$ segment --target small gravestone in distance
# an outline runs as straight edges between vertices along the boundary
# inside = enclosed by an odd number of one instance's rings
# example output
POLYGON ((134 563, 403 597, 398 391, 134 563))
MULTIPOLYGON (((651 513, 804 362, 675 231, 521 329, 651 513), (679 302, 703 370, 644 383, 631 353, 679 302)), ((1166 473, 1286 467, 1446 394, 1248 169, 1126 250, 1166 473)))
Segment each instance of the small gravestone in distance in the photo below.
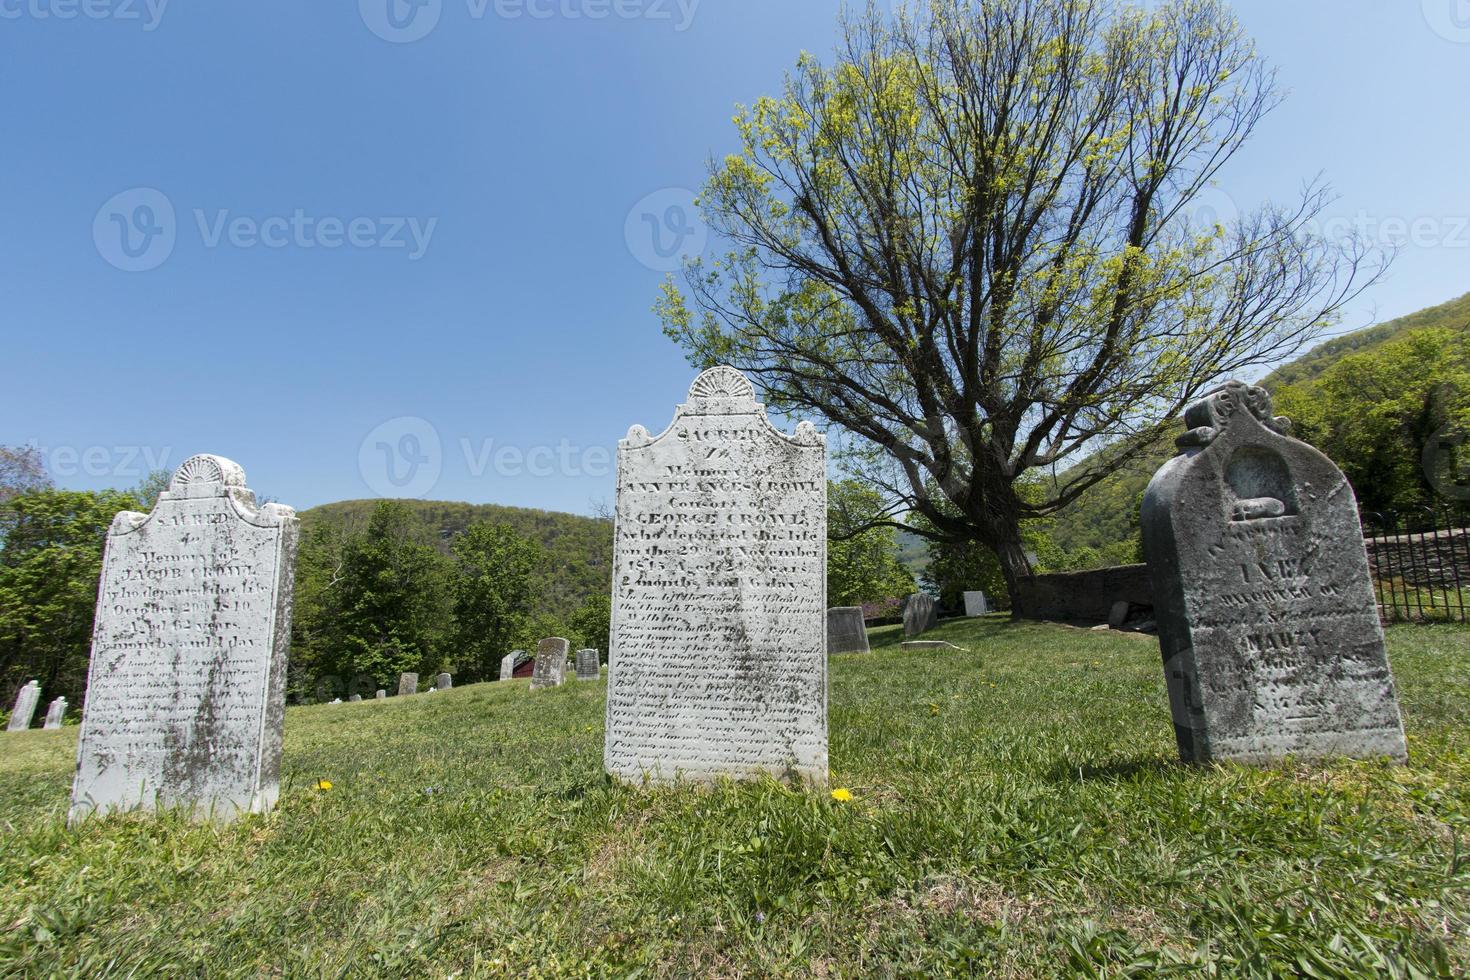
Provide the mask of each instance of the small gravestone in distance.
POLYGON ((613 595, 604 764, 610 774, 633 782, 775 777, 791 782, 824 785, 828 778, 827 661, 825 654, 827 479, 825 437, 805 421, 789 436, 772 425, 748 378, 730 367, 717 367, 698 375, 669 427, 657 437, 634 425, 618 448, 613 595))
POLYGON ((442 672, 437 675, 435 688, 441 690, 452 689, 452 675, 446 672, 442 672))
POLYGON ((12 732, 26 730, 30 727, 41 696, 40 686, 38 680, 32 680, 20 688, 8 723, 7 730, 12 732))
POLYGON ((1273 417, 1270 395, 1263 389, 1231 381, 1190 406, 1184 415, 1188 431, 1177 442, 1182 451, 1159 470, 1146 490, 1142 511, 1143 545, 1151 576, 1166 679, 1180 755, 1186 761, 1267 762, 1285 757, 1385 756, 1402 762, 1408 756, 1353 493, 1341 471, 1314 447, 1288 436, 1289 421, 1273 417))
POLYGON ((62 727, 67 706, 67 699, 61 696, 53 701, 49 707, 42 728, 50 730, 58 729, 62 727))
POLYGON ((554 637, 541 640, 538 645, 531 685, 533 690, 557 686, 564 684, 569 641, 563 638, 554 637))
POLYGON ((920 635, 938 625, 938 609, 936 601, 931 597, 921 592, 910 595, 903 610, 903 634, 905 638, 912 638, 920 635))
POLYGON ((827 654, 858 652, 868 653, 870 648, 861 606, 837 607, 828 609, 826 614, 827 640, 827 654))
POLYGON ((987 615, 990 611, 988 600, 983 591, 965 591, 963 595, 965 613, 966 617, 977 617, 987 615))
POLYGON ((413 695, 417 693, 418 673, 405 672, 400 674, 400 681, 397 694, 403 696, 413 695))
POLYGON ((502 681, 513 679, 514 671, 522 651, 514 651, 501 658, 499 678, 502 681))
POLYGON ((600 655, 598 650, 594 649, 577 650, 575 664, 575 675, 578 680, 596 680, 600 678, 600 655))
POLYGON ((336 705, 344 703, 341 698, 337 698, 332 700, 329 704, 336 705))
POLYGON ((272 808, 278 795, 298 521, 291 507, 257 503, 238 464, 218 456, 196 455, 181 465, 149 514, 117 514, 106 537, 71 810, 73 822, 89 812, 180 806, 197 816, 223 820, 272 808))
POLYGON ((375 700, 381 700, 386 699, 387 695, 386 690, 382 689, 378 689, 375 694, 375 700))
POLYGON ((361 702, 363 699, 361 695, 357 694, 353 694, 348 699, 350 703, 354 703, 361 702))

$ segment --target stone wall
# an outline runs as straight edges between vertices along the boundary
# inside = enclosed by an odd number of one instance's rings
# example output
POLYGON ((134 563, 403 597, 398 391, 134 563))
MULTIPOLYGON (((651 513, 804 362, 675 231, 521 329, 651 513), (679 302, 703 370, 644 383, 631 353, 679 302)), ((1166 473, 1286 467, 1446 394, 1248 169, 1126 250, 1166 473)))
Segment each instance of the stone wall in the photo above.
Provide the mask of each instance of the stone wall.
POLYGON ((1017 614, 1020 618, 1063 621, 1072 620, 1106 622, 1115 601, 1125 600, 1134 606, 1152 608, 1153 592, 1147 566, 1142 563, 1085 571, 1039 575, 1023 581, 1017 597, 1017 614))
POLYGON ((1450 589, 1470 585, 1470 529, 1461 528, 1443 531, 1371 537, 1364 540, 1375 579, 1401 579, 1410 585, 1423 588, 1450 589))

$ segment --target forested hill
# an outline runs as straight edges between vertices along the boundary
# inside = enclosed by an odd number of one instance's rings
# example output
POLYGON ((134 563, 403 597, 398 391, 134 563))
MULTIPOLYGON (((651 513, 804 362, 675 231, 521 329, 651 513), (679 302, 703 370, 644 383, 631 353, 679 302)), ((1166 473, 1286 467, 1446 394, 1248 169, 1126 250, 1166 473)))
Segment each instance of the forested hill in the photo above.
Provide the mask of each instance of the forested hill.
MULTIPOLYGON (((447 554, 453 537, 473 523, 486 522, 509 525, 517 532, 540 543, 546 557, 537 576, 537 591, 541 598, 537 610, 561 618, 573 612, 588 595, 610 592, 613 531, 611 520, 541 510, 498 505, 409 499, 400 501, 422 522, 426 537, 447 554)), ((318 522, 333 522, 348 528, 365 527, 377 499, 340 501, 300 512, 304 532, 318 522)))
MULTIPOLYGON (((1297 418, 1297 434, 1315 443, 1345 469, 1362 494, 1368 483, 1384 483, 1386 463, 1373 470, 1361 469, 1362 456, 1403 457, 1412 463, 1417 447, 1403 447, 1351 445, 1314 418, 1330 400, 1333 412, 1349 417, 1383 416, 1381 429, 1408 429, 1413 416, 1429 412, 1428 392, 1457 375, 1456 366, 1470 349, 1470 293, 1449 302, 1327 341, 1265 377, 1260 383, 1275 395, 1278 409, 1297 418), (1466 338, 1462 344, 1451 334, 1430 335, 1435 330, 1456 332, 1466 338), (1330 380, 1335 399, 1321 388, 1330 380), (1409 350, 1416 338, 1427 348, 1409 350), (1421 404, 1396 405, 1417 398, 1421 404), (1422 364, 1416 378, 1413 363, 1422 364)), ((1123 544, 1136 542, 1139 503, 1151 476, 1174 451, 1171 435, 1154 452, 1143 454, 1126 469, 1109 477, 1056 517, 1051 539, 1068 552, 1089 548, 1123 558, 1123 544)), ((1397 469, 1413 468, 1399 459, 1397 469)))
POLYGON ((1400 336, 1408 331, 1437 327, 1470 331, 1470 292, 1454 300, 1326 341, 1295 360, 1278 368, 1259 382, 1274 393, 1280 388, 1314 380, 1345 356, 1370 350, 1400 336))

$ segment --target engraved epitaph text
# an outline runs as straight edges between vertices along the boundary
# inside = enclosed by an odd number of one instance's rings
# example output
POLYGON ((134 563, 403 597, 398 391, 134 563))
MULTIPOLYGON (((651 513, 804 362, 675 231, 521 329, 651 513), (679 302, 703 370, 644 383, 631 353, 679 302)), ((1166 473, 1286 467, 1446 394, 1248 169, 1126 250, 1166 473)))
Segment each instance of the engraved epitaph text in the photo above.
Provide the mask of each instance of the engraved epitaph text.
POLYGON ((636 425, 619 447, 613 601, 605 754, 607 771, 628 780, 750 776, 764 773, 821 784, 827 780, 827 692, 825 640, 826 467, 824 437, 805 422, 788 438, 773 427, 744 375, 722 366, 700 375, 667 431, 653 438, 636 425))

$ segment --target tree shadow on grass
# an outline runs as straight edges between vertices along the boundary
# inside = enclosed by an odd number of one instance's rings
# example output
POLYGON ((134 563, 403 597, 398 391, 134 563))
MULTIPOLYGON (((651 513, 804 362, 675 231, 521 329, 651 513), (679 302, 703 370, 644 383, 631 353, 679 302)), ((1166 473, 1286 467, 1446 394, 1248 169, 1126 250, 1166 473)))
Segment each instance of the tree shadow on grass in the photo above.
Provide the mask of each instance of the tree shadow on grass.
POLYGON ((1180 761, 1176 755, 1145 755, 1127 759, 1121 759, 1099 764, 1093 763, 1079 764, 1063 762, 1052 767, 1046 774, 1047 780, 1054 783, 1101 782, 1126 782, 1133 783, 1147 781, 1156 777, 1169 777, 1190 771, 1193 767, 1180 761))

